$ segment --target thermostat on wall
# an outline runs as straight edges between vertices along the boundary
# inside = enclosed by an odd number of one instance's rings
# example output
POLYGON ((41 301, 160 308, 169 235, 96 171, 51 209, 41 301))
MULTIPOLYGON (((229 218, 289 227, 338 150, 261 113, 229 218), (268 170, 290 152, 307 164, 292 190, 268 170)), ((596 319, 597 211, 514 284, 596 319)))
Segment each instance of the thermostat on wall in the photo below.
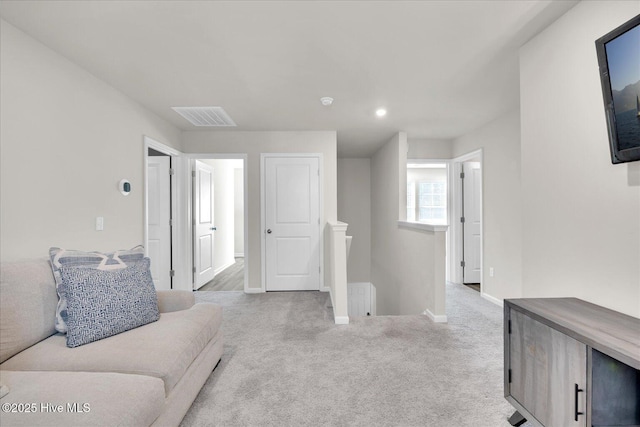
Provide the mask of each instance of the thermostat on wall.
POLYGON ((130 182, 126 179, 122 179, 119 183, 119 189, 121 193, 125 196, 129 195, 131 191, 131 186, 130 182))

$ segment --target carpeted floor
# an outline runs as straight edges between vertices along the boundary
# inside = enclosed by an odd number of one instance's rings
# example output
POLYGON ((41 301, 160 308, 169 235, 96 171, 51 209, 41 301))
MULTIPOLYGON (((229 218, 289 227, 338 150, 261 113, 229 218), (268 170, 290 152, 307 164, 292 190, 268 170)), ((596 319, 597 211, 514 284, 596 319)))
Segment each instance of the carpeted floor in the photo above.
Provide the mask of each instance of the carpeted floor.
POLYGON ((225 351, 222 360, 207 382, 182 422, 182 426, 440 426, 508 427, 507 418, 514 412, 503 396, 503 366, 502 309, 480 297, 479 293, 460 285, 447 285, 447 308, 448 324, 435 324, 425 316, 364 317, 352 319, 350 325, 334 325, 327 293, 313 292, 246 294, 239 292, 197 292, 196 300, 220 303, 224 308, 225 351))

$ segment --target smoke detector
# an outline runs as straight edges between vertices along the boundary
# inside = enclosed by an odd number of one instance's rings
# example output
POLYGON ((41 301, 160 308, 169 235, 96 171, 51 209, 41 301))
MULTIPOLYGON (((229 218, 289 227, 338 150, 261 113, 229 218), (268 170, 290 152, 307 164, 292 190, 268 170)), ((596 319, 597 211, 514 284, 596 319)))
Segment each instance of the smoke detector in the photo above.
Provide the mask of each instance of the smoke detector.
POLYGON ((329 97, 324 97, 320 98, 320 101, 323 106, 331 106, 334 100, 333 98, 329 97))

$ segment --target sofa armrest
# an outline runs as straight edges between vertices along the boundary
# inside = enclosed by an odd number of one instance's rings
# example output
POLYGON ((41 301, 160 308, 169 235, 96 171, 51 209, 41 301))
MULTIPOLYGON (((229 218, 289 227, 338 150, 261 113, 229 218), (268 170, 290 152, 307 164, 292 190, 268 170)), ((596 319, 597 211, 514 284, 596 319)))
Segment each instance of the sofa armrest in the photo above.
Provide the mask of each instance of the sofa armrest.
POLYGON ((160 313, 165 313, 183 310, 190 308, 195 304, 195 297, 192 291, 180 290, 163 290, 157 291, 158 301, 158 305, 160 313))

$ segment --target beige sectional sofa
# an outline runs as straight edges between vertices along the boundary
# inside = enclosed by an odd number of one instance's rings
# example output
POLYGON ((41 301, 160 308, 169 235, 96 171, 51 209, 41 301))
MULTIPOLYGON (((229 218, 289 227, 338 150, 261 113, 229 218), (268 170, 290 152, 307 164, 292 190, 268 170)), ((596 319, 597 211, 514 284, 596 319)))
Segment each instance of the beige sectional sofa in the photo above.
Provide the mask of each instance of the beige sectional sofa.
POLYGON ((48 261, 44 259, 12 263, 3 263, 0 270, 0 383, 7 394, 1 398, 0 426, 64 426, 173 426, 178 425, 221 357, 223 350, 221 326, 222 308, 213 304, 195 304, 193 293, 186 291, 158 291, 158 303, 161 314, 159 320, 114 336, 74 348, 67 348, 65 336, 55 331, 54 323, 57 300, 56 286, 48 261))

